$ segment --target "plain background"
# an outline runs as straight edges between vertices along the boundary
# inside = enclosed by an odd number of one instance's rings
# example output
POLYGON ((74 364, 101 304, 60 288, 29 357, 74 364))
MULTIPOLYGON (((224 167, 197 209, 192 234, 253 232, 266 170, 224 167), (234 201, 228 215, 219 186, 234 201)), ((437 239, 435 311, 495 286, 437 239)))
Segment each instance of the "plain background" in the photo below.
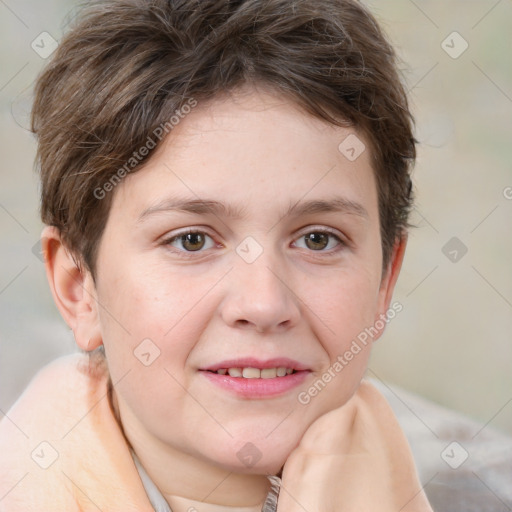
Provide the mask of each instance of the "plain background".
MULTIPOLYGON (((369 375, 398 385, 512 435, 512 97, 512 0, 376 0, 368 3, 399 50, 417 124, 420 154, 413 175, 417 200, 406 258, 394 299, 403 303, 403 311, 390 323, 383 338, 376 344, 369 368, 369 375)), ((42 226, 38 214, 38 180, 33 168, 36 141, 27 130, 31 85, 46 61, 30 47, 49 34, 58 42, 76 3, 71 1, 0 0, 0 326, 0 409, 6 412, 38 369, 56 357, 75 350, 73 336, 59 316, 48 289, 43 264, 35 254, 42 226)))

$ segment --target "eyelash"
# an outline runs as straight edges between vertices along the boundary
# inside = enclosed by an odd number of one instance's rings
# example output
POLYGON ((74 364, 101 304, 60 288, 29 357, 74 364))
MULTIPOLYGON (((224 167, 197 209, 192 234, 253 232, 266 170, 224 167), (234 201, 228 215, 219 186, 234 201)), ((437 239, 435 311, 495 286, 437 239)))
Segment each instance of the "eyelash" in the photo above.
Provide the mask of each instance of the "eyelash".
MULTIPOLYGON (((308 251, 314 254, 318 253, 325 257, 334 256, 341 250, 349 245, 344 241, 333 231, 323 228, 317 228, 313 227, 299 236, 296 240, 303 238, 307 235, 312 233, 319 234, 324 234, 336 239, 338 243, 337 248, 328 251, 322 250, 316 251, 312 250, 308 251)), ((165 246, 170 246, 174 241, 178 240, 187 235, 192 234, 197 234, 206 235, 213 240, 213 237, 208 232, 198 229, 189 229, 186 230, 173 235, 173 236, 165 239, 161 244, 165 246)), ((197 251, 177 250, 172 251, 180 257, 191 258, 197 254, 204 253, 206 250, 201 249, 197 251)))

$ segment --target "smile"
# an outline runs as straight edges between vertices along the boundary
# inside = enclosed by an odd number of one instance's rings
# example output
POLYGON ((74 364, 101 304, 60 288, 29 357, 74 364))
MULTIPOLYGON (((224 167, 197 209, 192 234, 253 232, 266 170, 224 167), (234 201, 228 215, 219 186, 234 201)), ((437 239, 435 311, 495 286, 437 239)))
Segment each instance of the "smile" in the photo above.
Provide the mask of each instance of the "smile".
POLYGON ((293 373, 295 370, 291 368, 281 367, 258 369, 260 368, 248 367, 243 368, 237 367, 229 368, 218 369, 215 373, 222 375, 228 374, 230 377, 252 379, 269 379, 279 377, 284 377, 293 373))
POLYGON ((264 361, 253 358, 245 358, 219 362, 209 367, 200 369, 200 374, 207 378, 210 383, 236 397, 247 399, 260 399, 276 397, 287 393, 300 386, 311 372, 305 365, 288 358, 277 358, 264 361))

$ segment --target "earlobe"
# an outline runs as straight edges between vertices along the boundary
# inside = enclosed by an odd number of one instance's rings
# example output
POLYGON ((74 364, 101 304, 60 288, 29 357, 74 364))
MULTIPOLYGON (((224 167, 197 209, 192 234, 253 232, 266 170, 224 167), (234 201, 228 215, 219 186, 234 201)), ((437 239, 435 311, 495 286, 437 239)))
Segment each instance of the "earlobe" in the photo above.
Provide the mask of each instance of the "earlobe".
POLYGON ((41 237, 42 248, 45 260, 46 273, 52 294, 56 305, 68 326, 73 330, 76 341, 80 348, 88 351, 93 350, 102 344, 102 340, 98 312, 95 286, 90 272, 85 269, 80 269, 75 260, 62 241, 59 230, 53 226, 46 226, 43 231, 41 237))

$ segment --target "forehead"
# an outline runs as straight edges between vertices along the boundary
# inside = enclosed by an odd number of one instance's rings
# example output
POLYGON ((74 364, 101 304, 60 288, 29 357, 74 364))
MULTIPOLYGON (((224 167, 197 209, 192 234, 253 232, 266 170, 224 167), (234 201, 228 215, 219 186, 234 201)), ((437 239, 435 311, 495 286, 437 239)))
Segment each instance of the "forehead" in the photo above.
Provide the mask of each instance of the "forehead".
MULTIPOLYGON (((299 209, 298 202, 308 202, 309 211, 313 211, 319 198, 326 198, 345 209, 371 217, 375 215, 377 206, 377 193, 370 153, 363 136, 352 128, 335 126, 303 112, 292 101, 272 92, 247 89, 198 105, 175 125, 169 135, 147 160, 142 169, 130 175, 117 188, 113 208, 117 204, 139 219, 151 211, 172 203, 197 203, 190 208, 217 213, 229 213, 231 217, 246 218, 252 214, 263 215, 273 205, 279 206, 280 214, 299 209)), ((316 208, 319 212, 323 208, 317 204, 316 208)))

